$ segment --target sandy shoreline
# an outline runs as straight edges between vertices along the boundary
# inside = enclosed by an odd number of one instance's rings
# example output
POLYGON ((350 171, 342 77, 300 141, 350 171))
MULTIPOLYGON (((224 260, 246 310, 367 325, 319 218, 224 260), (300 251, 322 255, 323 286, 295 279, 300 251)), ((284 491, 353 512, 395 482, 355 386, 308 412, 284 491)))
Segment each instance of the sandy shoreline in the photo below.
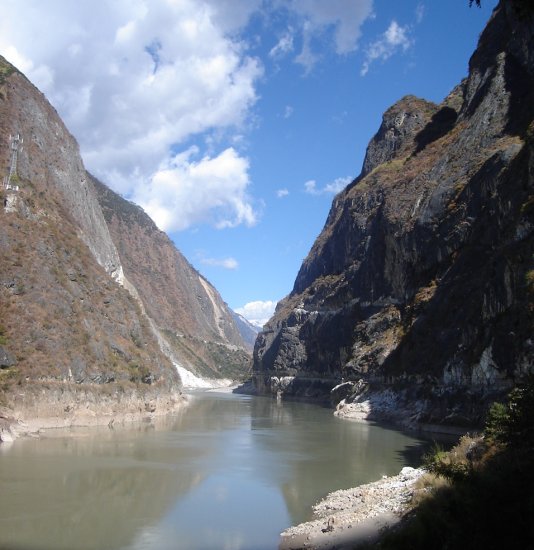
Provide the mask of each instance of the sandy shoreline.
POLYGON ((351 549, 362 543, 370 543, 377 539, 382 529, 389 527, 398 522, 407 510, 415 490, 416 481, 426 472, 424 470, 405 467, 398 475, 390 477, 384 476, 381 480, 350 489, 333 492, 313 507, 314 520, 286 529, 281 535, 279 550, 316 549, 351 549))

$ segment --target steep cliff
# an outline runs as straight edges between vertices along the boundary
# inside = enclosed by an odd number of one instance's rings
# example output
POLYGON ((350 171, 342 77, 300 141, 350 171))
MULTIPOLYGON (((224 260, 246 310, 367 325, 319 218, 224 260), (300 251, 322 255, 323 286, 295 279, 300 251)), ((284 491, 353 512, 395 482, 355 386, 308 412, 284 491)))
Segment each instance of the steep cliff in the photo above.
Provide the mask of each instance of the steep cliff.
POLYGON ((99 416, 109 417, 167 412, 180 404, 180 380, 175 368, 161 350, 147 319, 134 298, 117 282, 123 279, 119 255, 112 240, 92 183, 86 174, 76 143, 44 96, 17 70, 0 57, 0 164, 3 175, 8 174, 13 162, 12 136, 21 135, 15 167, 7 189, 2 185, 0 224, 0 405, 7 407, 0 415, 22 418, 46 417, 52 425, 98 421, 99 416))
POLYGON ((477 49, 470 61, 468 77, 439 106, 408 95, 385 113, 381 127, 369 144, 361 175, 334 199, 326 224, 301 267, 290 295, 283 300, 255 344, 253 374, 258 392, 321 398, 328 396, 344 410, 375 416, 394 416, 406 423, 477 423, 488 401, 501 394, 534 365, 534 344, 532 339, 534 216, 534 26, 531 14, 519 17, 512 2, 500 2, 482 35, 477 49))
POLYGON ((120 263, 116 249, 112 241, 92 186, 88 180, 79 152, 78 145, 53 108, 44 97, 22 74, 0 57, 0 134, 1 144, 0 159, 2 170, 2 178, 9 168, 10 148, 9 136, 19 134, 23 139, 24 154, 19 154, 17 166, 17 177, 49 192, 56 192, 60 195, 61 205, 75 224, 77 234, 87 246, 100 265, 115 278, 119 277, 120 263))
POLYGON ((159 230, 147 214, 138 206, 122 198, 93 177, 89 176, 94 185, 113 240, 118 250, 125 277, 133 286, 146 312, 169 347, 170 355, 179 364, 199 375, 209 377, 243 377, 250 369, 250 352, 239 331, 232 313, 215 288, 194 269, 163 232, 159 230))
POLYGON ((181 382, 173 361, 194 365, 203 373, 213 376, 236 375, 246 369, 249 357, 232 317, 216 290, 189 265, 165 236, 141 210, 108 190, 85 171, 77 144, 45 97, 16 69, 0 57, 0 169, 3 177, 9 175, 0 189, 0 441, 11 436, 5 430, 7 416, 22 419, 41 418, 41 425, 64 425, 105 421, 117 418, 131 418, 167 412, 181 405, 181 382))

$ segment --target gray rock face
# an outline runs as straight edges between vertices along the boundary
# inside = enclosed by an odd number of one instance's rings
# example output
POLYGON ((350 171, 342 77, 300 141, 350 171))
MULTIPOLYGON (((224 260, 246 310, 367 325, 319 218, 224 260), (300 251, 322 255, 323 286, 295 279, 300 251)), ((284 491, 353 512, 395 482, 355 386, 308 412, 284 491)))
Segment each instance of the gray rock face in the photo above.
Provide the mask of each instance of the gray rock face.
POLYGON ((416 401, 418 422, 472 423, 480 420, 487 402, 513 385, 515 380, 534 367, 532 332, 534 221, 534 98, 532 20, 520 20, 508 3, 501 3, 492 17, 471 60, 469 77, 438 106, 408 96, 386 112, 381 128, 369 145, 361 175, 334 200, 325 226, 300 269, 292 293, 278 305, 276 313, 256 340, 253 375, 259 392, 329 397, 327 391, 308 391, 322 381, 327 390, 342 381, 360 382, 395 392, 404 415, 416 401), (283 388, 275 381, 291 377, 283 388))
POLYGON ((16 364, 16 360, 4 347, 0 346, 0 369, 8 368, 13 366, 16 364))
POLYGON ((406 96, 384 113, 381 126, 369 144, 366 153, 362 170, 362 176, 369 174, 372 170, 384 163, 403 156, 414 150, 414 138, 429 124, 431 116, 437 114, 437 105, 412 96, 406 96))
POLYGON ((165 233, 159 230, 147 214, 138 206, 122 198, 90 175, 113 240, 118 250, 125 277, 135 288, 135 293, 165 342, 163 346, 177 363, 199 375, 211 378, 217 377, 240 378, 250 371, 250 350, 245 343, 236 324, 233 313, 213 286, 197 272, 175 246, 165 233))
MULTIPOLYGON (((92 184, 87 177, 79 152, 78 144, 66 128, 56 112, 41 93, 20 73, 14 72, 7 83, 5 92, 8 96, 10 105, 9 114, 2 121, 3 136, 19 134, 23 137, 25 153, 18 156, 18 175, 21 180, 32 181, 35 185, 58 190, 61 194, 64 208, 74 220, 78 228, 79 235, 91 251, 98 263, 104 267, 108 273, 117 277, 120 269, 120 261, 103 216, 92 184)), ((3 157, 8 151, 7 146, 2 148, 3 157)))

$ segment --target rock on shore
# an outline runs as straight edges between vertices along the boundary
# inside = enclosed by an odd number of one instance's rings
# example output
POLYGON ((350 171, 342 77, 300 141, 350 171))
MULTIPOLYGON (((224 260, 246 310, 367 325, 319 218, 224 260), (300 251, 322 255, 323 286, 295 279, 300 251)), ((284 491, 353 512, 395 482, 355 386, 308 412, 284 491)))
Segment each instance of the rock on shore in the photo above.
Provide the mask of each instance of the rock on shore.
POLYGON ((310 549, 353 548, 359 544, 371 542, 377 538, 381 530, 398 522, 407 509, 414 493, 416 482, 426 471, 405 466, 398 475, 390 477, 384 476, 381 480, 350 489, 333 492, 313 507, 314 520, 287 529, 281 535, 280 550, 310 549))

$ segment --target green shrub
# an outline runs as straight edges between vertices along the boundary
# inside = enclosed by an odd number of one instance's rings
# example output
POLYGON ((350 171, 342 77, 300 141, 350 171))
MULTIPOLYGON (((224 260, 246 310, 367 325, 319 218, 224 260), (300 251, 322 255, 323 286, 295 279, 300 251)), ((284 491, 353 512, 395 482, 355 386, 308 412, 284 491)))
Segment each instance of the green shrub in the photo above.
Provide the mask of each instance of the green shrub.
POLYGON ((505 437, 505 426, 508 421, 509 417, 508 409, 506 405, 502 403, 493 403, 488 413, 486 422, 485 435, 490 443, 500 443, 505 437))
POLYGON ((434 487, 416 506, 398 527, 386 533, 382 539, 368 548, 387 550, 416 550, 468 548, 495 549, 507 548, 520 549, 534 548, 534 469, 532 465, 532 453, 534 449, 534 376, 530 376, 510 393, 507 403, 493 404, 488 415, 483 439, 464 436, 457 446, 447 453, 437 446, 426 458, 425 466, 433 473, 449 480, 448 486, 434 487))
POLYGON ((494 403, 489 412, 485 432, 487 439, 496 444, 507 446, 517 449, 534 450, 534 375, 530 375, 523 383, 519 385, 510 393, 506 404, 494 403))
POLYGON ((457 482, 465 480, 472 474, 477 461, 480 457, 481 449, 484 445, 481 437, 473 437, 468 434, 461 438, 459 442, 454 448, 449 451, 444 451, 439 445, 435 445, 434 449, 424 457, 424 466, 429 472, 442 477, 452 482, 457 482))

